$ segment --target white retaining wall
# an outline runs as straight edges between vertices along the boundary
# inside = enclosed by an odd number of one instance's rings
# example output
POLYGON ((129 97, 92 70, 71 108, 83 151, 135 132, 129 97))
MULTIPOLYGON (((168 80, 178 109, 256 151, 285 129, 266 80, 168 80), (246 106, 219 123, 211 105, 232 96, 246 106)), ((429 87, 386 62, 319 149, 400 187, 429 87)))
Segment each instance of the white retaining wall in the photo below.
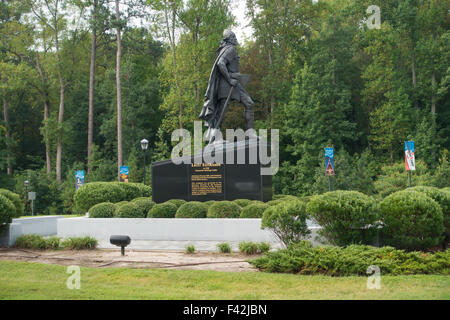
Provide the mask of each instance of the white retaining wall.
MULTIPOLYGON (((214 219, 210 218, 202 219, 166 219, 162 218, 154 219, 145 218, 141 219, 135 218, 131 219, 127 218, 94 218, 81 217, 77 218, 67 218, 58 220, 57 235, 62 238, 69 237, 91 236, 95 238, 99 241, 100 247, 111 247, 109 244, 109 239, 111 235, 127 235, 134 241, 146 241, 155 243, 155 241, 166 242, 170 241, 179 242, 195 242, 195 241, 220 243, 221 242, 238 242, 242 241, 265 242, 278 244, 278 240, 270 231, 261 229, 261 219, 214 219)), ((311 226, 313 244, 317 244, 314 240, 317 230, 321 227, 311 226)), ((180 249, 184 249, 183 245, 180 249)))
POLYGON ((20 218, 14 219, 7 229, 0 235, 0 245, 5 246, 11 246, 15 244, 16 239, 20 236, 24 234, 36 234, 45 236, 56 235, 57 233, 57 221, 63 218, 62 216, 49 216, 41 217, 37 216, 37 217, 20 218))

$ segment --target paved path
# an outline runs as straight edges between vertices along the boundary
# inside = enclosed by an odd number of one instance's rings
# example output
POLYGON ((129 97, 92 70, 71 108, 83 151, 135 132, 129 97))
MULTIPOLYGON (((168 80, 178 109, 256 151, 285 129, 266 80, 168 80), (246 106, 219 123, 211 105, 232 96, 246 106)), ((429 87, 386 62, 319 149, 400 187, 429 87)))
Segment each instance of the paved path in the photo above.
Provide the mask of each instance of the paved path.
POLYGON ((37 250, 28 250, 12 248, 0 248, 0 260, 31 262, 50 264, 56 264, 66 266, 75 265, 80 266, 102 268, 118 267, 137 268, 149 268, 206 270, 223 271, 229 272, 256 271, 247 261, 250 258, 254 258, 258 256, 247 256, 237 253, 227 254, 223 254, 207 252, 199 252, 192 254, 187 254, 183 252, 165 251, 145 251, 128 249, 125 256, 121 256, 120 249, 111 250, 109 249, 85 250, 74 251, 68 250, 49 250, 45 251, 37 250))
MULTIPOLYGON (((196 251, 202 251, 217 252, 217 244, 224 242, 219 241, 165 241, 143 240, 132 240, 128 248, 131 249, 141 250, 145 250, 184 251, 187 245, 194 245, 196 251)), ((112 245, 107 241, 99 241, 98 247, 101 248, 107 249, 118 248, 112 245)), ((239 251, 239 242, 228 241, 233 250, 237 252, 239 251)), ((281 243, 270 243, 272 248, 275 249, 281 248, 281 243)))

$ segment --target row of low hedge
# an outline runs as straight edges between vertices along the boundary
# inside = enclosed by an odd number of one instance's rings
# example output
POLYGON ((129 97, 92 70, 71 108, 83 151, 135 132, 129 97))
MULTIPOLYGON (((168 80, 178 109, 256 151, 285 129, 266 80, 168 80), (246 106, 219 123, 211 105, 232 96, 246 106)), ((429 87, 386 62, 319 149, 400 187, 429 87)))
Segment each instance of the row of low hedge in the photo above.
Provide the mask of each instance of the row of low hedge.
POLYGON ((95 182, 91 183, 84 184, 75 194, 74 197, 75 206, 80 209, 86 211, 93 207, 94 205, 105 202, 118 203, 124 201, 129 201, 141 197, 151 197, 152 193, 151 187, 147 186, 143 184, 135 183, 104 182, 103 182, 95 182))
POLYGON ((50 250, 65 249, 74 250, 95 249, 98 244, 97 240, 88 236, 86 237, 73 237, 62 239, 54 236, 50 237, 44 237, 40 235, 31 234, 19 236, 16 240, 15 246, 19 248, 27 249, 50 250))
POLYGON ((121 218, 212 218, 261 218, 264 212, 270 206, 258 201, 254 201, 242 209, 239 205, 231 201, 224 201, 200 202, 194 201, 188 202, 178 199, 170 200, 164 203, 156 204, 149 198, 140 197, 130 201, 122 201, 117 203, 107 202, 100 203, 95 205, 89 209, 89 216, 92 218, 110 218, 114 217, 121 218))
POLYGON ((320 274, 336 276, 367 275, 369 266, 377 266, 380 270, 381 274, 392 274, 396 275, 405 274, 450 274, 450 249, 443 252, 430 253, 416 252, 407 252, 403 250, 397 250, 392 247, 386 247, 378 248, 370 246, 360 245, 353 245, 345 247, 332 246, 320 247, 313 247, 309 241, 304 241, 292 245, 286 249, 279 250, 274 252, 268 252, 265 256, 248 261, 261 271, 281 273, 294 273, 310 275, 315 274, 320 274))

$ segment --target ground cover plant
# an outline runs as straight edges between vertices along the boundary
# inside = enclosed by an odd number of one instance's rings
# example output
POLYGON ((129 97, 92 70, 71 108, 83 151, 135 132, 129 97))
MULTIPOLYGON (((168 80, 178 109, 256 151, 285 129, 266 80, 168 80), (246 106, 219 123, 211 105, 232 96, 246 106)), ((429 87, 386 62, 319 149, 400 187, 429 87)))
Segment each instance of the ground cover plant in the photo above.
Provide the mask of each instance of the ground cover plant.
POLYGON ((365 275, 368 267, 374 265, 379 267, 382 274, 404 275, 417 274, 439 274, 450 275, 450 250, 442 252, 431 253, 417 252, 409 252, 402 250, 398 250, 392 247, 386 247, 378 248, 370 246, 360 245, 352 245, 345 247, 331 246, 319 247, 321 246, 313 247, 309 241, 303 241, 287 248, 272 252, 268 252, 265 256, 248 261, 261 271, 280 273, 319 274, 334 276, 365 275))

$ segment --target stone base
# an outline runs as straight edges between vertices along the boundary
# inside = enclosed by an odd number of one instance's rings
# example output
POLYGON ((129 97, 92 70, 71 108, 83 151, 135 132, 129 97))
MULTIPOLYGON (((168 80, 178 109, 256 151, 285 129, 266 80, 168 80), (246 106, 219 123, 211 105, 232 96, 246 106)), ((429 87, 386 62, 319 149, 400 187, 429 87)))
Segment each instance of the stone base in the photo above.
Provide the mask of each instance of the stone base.
POLYGON ((231 143, 226 141, 217 142, 204 148, 203 153, 187 157, 152 163, 152 178, 153 200, 157 203, 161 203, 171 199, 182 199, 189 201, 229 200, 242 199, 260 200, 265 202, 272 200, 272 175, 262 175, 262 169, 268 167, 260 158, 260 149, 264 148, 263 155, 270 153, 270 148, 259 139, 231 143))

